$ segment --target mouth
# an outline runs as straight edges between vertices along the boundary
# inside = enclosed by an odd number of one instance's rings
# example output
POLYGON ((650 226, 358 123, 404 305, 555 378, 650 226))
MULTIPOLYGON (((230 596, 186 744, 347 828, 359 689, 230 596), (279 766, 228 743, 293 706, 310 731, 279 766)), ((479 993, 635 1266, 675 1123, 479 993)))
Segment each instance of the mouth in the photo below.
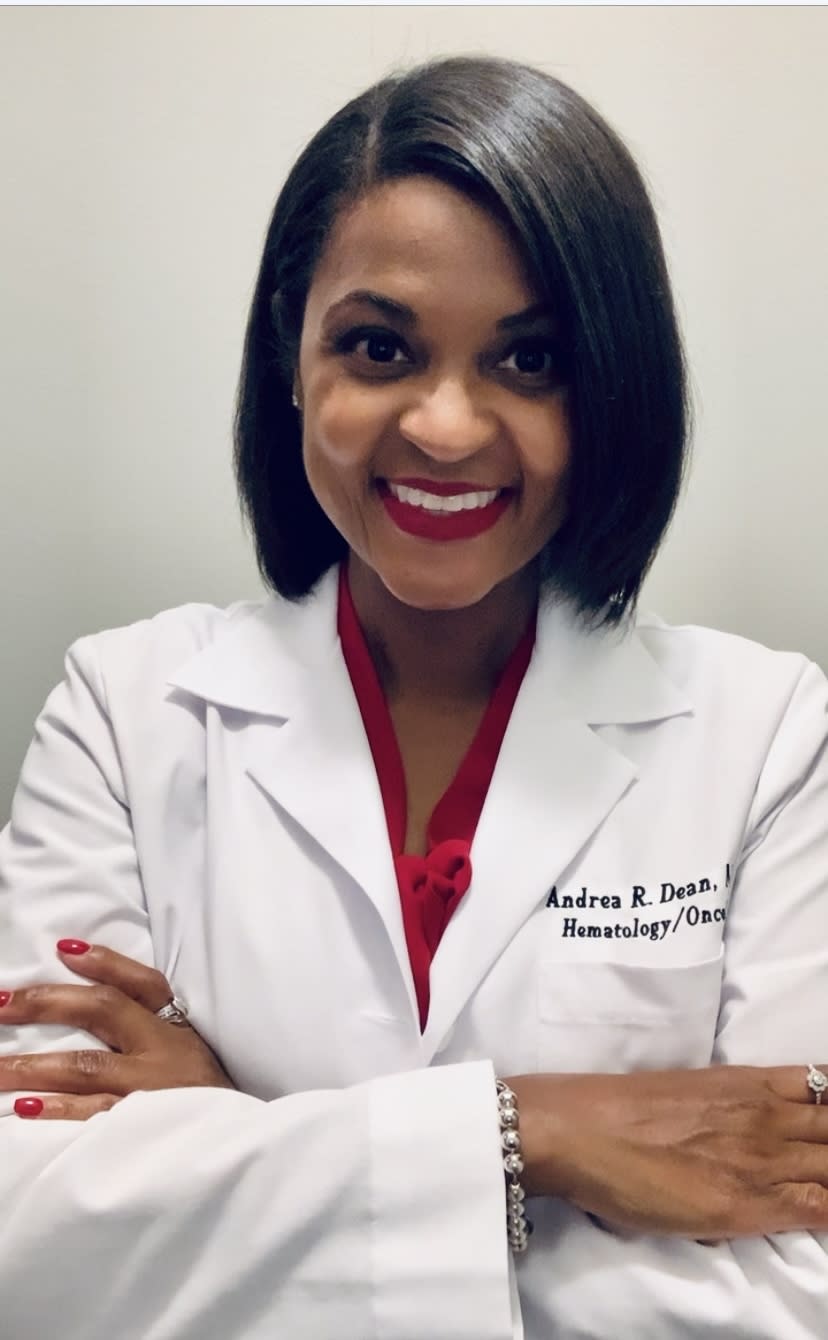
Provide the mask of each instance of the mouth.
POLYGON ((497 488, 489 490, 478 489, 468 485, 439 485, 439 493, 433 484, 428 489, 410 486, 394 481, 387 481, 386 485, 390 494, 399 501, 415 507, 420 507, 434 514, 454 513, 486 507, 498 497, 502 490, 497 488))
POLYGON ((509 506, 515 493, 513 488, 485 488, 469 483, 439 483, 416 480, 380 480, 375 485, 387 514, 398 529, 420 538, 437 541, 446 541, 473 538, 494 526, 509 506))

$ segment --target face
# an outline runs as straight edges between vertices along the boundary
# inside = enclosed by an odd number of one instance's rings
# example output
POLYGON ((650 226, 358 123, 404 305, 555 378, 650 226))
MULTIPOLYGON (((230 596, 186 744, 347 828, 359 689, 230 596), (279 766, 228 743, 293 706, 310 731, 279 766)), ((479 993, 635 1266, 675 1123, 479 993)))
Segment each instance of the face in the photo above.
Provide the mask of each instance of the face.
POLYGON ((306 304, 296 385, 303 416, 305 470, 313 493, 354 554, 401 603, 421 609, 460 609, 476 604, 505 582, 527 580, 528 566, 564 520, 570 442, 554 312, 540 306, 509 237, 495 219, 454 189, 429 177, 411 177, 376 187, 338 220, 315 272, 306 304))

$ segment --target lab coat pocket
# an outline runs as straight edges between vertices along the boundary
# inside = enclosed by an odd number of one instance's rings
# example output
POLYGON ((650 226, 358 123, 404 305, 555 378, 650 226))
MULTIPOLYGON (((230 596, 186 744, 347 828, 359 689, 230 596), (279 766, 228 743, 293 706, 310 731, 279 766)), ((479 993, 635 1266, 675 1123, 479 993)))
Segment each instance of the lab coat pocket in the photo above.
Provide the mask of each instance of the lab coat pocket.
POLYGON ((711 1060, 720 1000, 723 954, 712 959, 681 965, 655 967, 616 962, 542 963, 539 975, 538 1069, 542 1071, 623 1073, 633 1070, 706 1066, 711 1060))

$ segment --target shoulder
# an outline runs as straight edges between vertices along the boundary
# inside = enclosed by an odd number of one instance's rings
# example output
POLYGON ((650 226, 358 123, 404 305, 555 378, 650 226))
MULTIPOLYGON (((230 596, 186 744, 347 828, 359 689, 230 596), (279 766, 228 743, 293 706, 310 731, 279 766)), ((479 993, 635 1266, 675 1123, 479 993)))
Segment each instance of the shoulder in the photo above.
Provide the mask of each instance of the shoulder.
POLYGON ((195 655, 221 640, 244 622, 261 614, 270 603, 270 597, 257 600, 240 600, 224 607, 201 602, 193 602, 163 610, 150 617, 82 636, 73 642, 67 652, 67 664, 100 679, 104 683, 133 680, 148 687, 150 683, 162 684, 195 655))
POLYGON ((724 728, 733 719, 774 720, 778 723, 804 703, 812 721, 828 721, 828 680, 820 667, 799 652, 773 649, 743 636, 699 625, 671 625, 655 613, 647 611, 638 614, 632 633, 675 686, 683 691, 700 712, 720 717, 724 728))
POLYGON ((256 600, 239 600, 225 607, 195 602, 164 610, 152 617, 80 638, 68 649, 66 665, 68 679, 80 677, 108 715, 117 716, 120 727, 127 729, 137 710, 163 704, 165 712, 186 697, 252 713, 276 710, 281 693, 289 683, 300 682, 328 657, 336 635, 336 573, 326 574, 306 599, 291 601, 271 592, 256 600))
POLYGON ((811 663, 803 654, 790 650, 776 650, 743 636, 709 627, 691 624, 673 625, 652 611, 642 611, 637 615, 634 625, 634 634, 670 676, 683 680, 688 688, 693 684, 733 679, 755 674, 780 680, 796 680, 811 663))

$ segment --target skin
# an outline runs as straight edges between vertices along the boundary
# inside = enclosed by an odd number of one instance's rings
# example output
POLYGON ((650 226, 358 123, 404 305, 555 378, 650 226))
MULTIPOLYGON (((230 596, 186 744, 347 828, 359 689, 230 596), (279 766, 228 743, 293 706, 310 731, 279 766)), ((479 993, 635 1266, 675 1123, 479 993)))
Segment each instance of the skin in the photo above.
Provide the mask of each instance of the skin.
MULTIPOLYGON (((496 323, 536 302, 517 257, 496 222, 439 182, 416 179, 381 188, 340 219, 312 282, 295 385, 303 407, 305 466, 317 497, 351 546, 350 573, 355 603, 392 702, 415 701, 431 706, 480 704, 526 623, 538 594, 532 559, 566 517, 566 480, 571 451, 565 392, 554 377, 515 375, 514 334, 503 340, 496 323), (376 479, 406 475, 514 488, 514 502, 491 532, 449 545, 412 538, 393 528, 376 493, 376 479), (341 328, 381 327, 395 366, 378 368, 365 343, 342 350, 341 328), (352 290, 368 288, 410 308, 414 319, 403 330, 365 301, 337 306, 352 290)), ((525 1075, 507 1079, 518 1097, 528 1193, 563 1197, 613 1227, 706 1240, 800 1229, 828 1230, 828 1105, 816 1106, 806 1087, 804 1066, 719 1068, 605 1075, 525 1075)), ((163 975, 99 945, 80 956, 60 954, 63 963, 87 979, 86 986, 40 985, 18 990, 0 1011, 0 1024, 67 1023, 88 1030, 114 1050, 8 1057, 0 1060, 0 1090, 44 1093, 42 1118, 86 1119, 138 1088, 233 1087, 218 1060, 193 1030, 164 1024, 153 1013, 173 995, 163 975)), ((522 333, 541 343, 554 341, 554 312, 522 333)))
POLYGON ((53 1023, 77 1027, 102 1040, 112 1051, 96 1049, 16 1055, 0 1058, 0 1091, 26 1090, 42 1098, 42 1112, 30 1114, 38 1119, 84 1120, 115 1105, 121 1098, 134 1091, 188 1086, 234 1088, 233 1083, 209 1047, 190 1025, 175 1025, 158 1019, 155 1012, 172 999, 174 994, 162 972, 101 945, 92 945, 82 954, 55 952, 61 963, 88 981, 84 986, 41 984, 17 989, 0 1009, 0 1024, 53 1023))

